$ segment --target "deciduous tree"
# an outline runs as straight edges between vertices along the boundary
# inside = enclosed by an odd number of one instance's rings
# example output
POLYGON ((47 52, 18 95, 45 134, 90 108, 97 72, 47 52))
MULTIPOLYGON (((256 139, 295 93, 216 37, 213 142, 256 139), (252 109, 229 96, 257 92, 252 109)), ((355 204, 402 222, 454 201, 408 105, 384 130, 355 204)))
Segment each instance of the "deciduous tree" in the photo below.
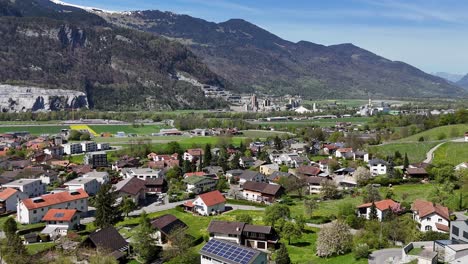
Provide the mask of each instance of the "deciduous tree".
POLYGON ((329 225, 325 226, 319 231, 316 246, 316 252, 318 256, 323 257, 328 257, 334 255, 339 255, 347 253, 351 249, 352 243, 352 235, 350 231, 349 226, 339 220, 329 225))

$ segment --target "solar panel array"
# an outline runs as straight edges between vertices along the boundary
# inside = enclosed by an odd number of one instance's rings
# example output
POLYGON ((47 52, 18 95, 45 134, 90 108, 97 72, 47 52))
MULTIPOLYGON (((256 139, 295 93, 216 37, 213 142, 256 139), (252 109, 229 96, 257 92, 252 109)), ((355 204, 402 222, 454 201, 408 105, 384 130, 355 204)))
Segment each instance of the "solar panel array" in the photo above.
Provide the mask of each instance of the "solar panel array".
POLYGON ((219 240, 211 239, 202 249, 202 251, 209 253, 240 264, 248 264, 256 254, 254 250, 243 247, 233 244, 219 240))

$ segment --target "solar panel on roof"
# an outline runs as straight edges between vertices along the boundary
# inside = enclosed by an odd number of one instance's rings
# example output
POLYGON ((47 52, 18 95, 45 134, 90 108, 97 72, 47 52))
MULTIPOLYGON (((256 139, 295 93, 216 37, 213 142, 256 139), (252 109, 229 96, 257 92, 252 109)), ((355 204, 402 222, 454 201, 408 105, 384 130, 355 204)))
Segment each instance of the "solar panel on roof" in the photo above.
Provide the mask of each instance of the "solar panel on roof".
POLYGON ((64 217, 64 213, 55 213, 54 217, 56 218, 60 218, 64 217))
POLYGON ((202 248, 202 251, 213 254, 222 258, 224 258, 240 264, 248 264, 256 254, 254 250, 226 242, 212 239, 202 248))

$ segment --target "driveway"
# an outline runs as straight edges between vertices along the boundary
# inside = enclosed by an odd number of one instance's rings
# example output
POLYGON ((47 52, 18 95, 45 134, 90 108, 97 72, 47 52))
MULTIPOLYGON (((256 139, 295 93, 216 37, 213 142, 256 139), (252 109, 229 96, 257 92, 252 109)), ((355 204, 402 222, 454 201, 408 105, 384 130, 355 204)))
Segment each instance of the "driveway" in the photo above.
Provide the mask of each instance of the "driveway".
POLYGON ((368 263, 371 264, 398 264, 401 258, 402 254, 402 249, 400 248, 392 248, 388 249, 384 249, 376 251, 373 252, 369 257, 368 263))

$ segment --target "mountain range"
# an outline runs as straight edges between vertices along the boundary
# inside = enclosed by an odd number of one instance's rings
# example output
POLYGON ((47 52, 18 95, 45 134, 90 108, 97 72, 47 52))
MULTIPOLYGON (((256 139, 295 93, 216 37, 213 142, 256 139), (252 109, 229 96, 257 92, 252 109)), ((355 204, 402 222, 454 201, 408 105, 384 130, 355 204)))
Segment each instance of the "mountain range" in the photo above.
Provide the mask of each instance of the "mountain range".
POLYGON ((458 81, 455 83, 459 86, 464 88, 468 90, 468 74, 467 74, 458 81))
POLYGON ((233 19, 220 23, 214 23, 190 16, 158 11, 107 12, 97 9, 84 9, 43 0, 0 0, 0 82, 18 85, 35 85, 40 87, 78 90, 86 93, 90 107, 107 110, 143 109, 211 108, 224 105, 221 101, 204 98, 202 90, 187 82, 179 80, 178 76, 183 75, 203 83, 222 87, 235 92, 252 92, 276 95, 292 94, 311 98, 363 98, 370 94, 383 97, 451 97, 466 96, 466 91, 442 78, 431 75, 403 62, 392 61, 351 44, 343 44, 326 46, 305 41, 295 43, 283 39, 253 24, 241 19, 233 19))
POLYGON ((456 74, 444 72, 434 72, 436 73, 432 73, 432 75, 440 77, 445 79, 453 83, 456 83, 461 80, 464 76, 463 74, 456 74))

